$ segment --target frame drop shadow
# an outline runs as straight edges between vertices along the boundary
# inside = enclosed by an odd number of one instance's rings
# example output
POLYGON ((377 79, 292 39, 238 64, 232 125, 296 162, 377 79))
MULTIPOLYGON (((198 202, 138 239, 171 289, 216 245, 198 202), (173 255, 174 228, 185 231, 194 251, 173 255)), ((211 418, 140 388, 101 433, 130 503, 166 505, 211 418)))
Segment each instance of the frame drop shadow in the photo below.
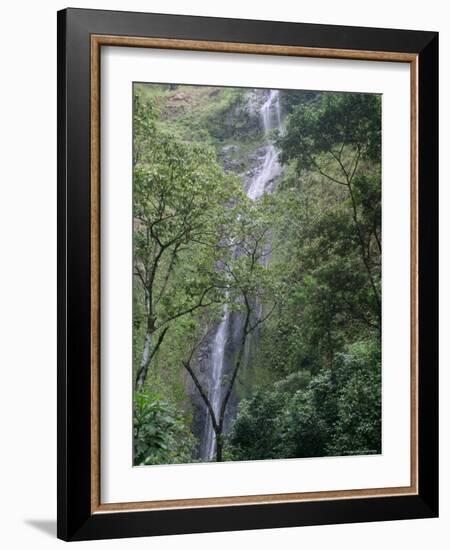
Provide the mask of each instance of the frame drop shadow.
POLYGON ((56 519, 26 519, 24 523, 30 526, 53 538, 56 538, 56 534, 57 530, 56 525, 56 519))

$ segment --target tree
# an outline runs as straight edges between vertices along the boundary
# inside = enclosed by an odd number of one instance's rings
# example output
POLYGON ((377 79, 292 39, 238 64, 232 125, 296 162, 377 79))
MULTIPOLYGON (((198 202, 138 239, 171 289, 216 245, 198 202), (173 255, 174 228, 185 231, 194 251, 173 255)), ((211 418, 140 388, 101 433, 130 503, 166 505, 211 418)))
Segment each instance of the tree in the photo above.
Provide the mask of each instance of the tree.
POLYGON ((319 175, 330 183, 346 188, 351 217, 360 257, 369 283, 373 303, 372 310, 376 315, 378 329, 381 330, 381 171, 380 167, 381 155, 381 102, 379 96, 367 94, 340 94, 325 93, 318 107, 313 108, 307 103, 300 104, 290 116, 286 133, 280 138, 279 143, 282 149, 283 162, 294 161, 299 174, 308 171, 319 175))
MULTIPOLYGON (((217 267, 224 275, 227 283, 226 292, 228 307, 242 315, 242 331, 231 372, 225 384, 225 391, 220 404, 219 413, 215 413, 207 392, 196 373, 193 364, 197 350, 204 339, 209 336, 211 330, 202 332, 200 340, 191 349, 183 365, 193 380, 208 411, 216 438, 216 461, 223 461, 224 433, 225 415, 239 371, 242 368, 247 341, 251 334, 269 318, 274 311, 282 293, 280 283, 276 279, 266 260, 271 253, 270 240, 270 229, 272 225, 274 206, 270 198, 266 198, 257 203, 243 200, 236 218, 233 235, 226 246, 230 253, 224 257, 222 253, 215 257, 217 267)), ((214 251, 220 250, 224 245, 218 244, 214 251)))
POLYGON ((136 292, 143 294, 144 309, 141 313, 145 327, 143 348, 136 374, 136 390, 144 385, 150 364, 163 342, 172 322, 201 308, 220 303, 223 299, 220 277, 208 252, 209 248, 222 240, 232 208, 226 208, 230 201, 241 193, 237 179, 225 174, 215 159, 213 151, 207 147, 188 144, 179 141, 172 135, 160 129, 156 121, 157 111, 151 100, 144 100, 136 93, 134 97, 134 218, 135 222, 134 239, 134 269, 136 292), (190 262, 182 263, 189 256, 190 262))
POLYGON ((182 416, 173 403, 164 400, 156 392, 144 393, 137 392, 135 396, 133 421, 134 425, 134 465, 179 463, 190 461, 195 444, 195 440, 182 416))
POLYGON ((341 385, 337 392, 336 413, 333 424, 332 435, 327 447, 327 453, 331 455, 360 454, 381 453, 381 358, 380 341, 361 341, 349 347, 346 352, 338 355, 335 376, 341 381, 341 385))
POLYGON ((229 451, 234 460, 258 460, 280 458, 279 452, 282 435, 280 431, 279 420, 287 401, 287 395, 282 392, 273 392, 257 389, 250 397, 240 402, 236 419, 233 425, 229 439, 229 451))
POLYGON ((269 388, 256 390, 250 398, 241 401, 229 440, 229 454, 236 460, 253 460, 267 458, 295 458, 319 456, 333 456, 353 454, 372 454, 381 452, 381 370, 379 345, 366 341, 346 347, 345 352, 337 354, 334 370, 323 369, 311 378, 305 371, 298 371, 299 378, 290 375, 269 388))

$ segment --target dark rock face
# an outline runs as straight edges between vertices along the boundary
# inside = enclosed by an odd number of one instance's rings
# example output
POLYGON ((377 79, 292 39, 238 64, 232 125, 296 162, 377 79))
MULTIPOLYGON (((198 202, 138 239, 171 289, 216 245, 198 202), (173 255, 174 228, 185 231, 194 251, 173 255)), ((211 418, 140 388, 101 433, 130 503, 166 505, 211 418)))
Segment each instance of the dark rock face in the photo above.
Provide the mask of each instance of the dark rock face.
POLYGON ((241 148, 236 145, 231 144, 223 147, 219 153, 219 158, 225 172, 230 172, 234 173, 239 174, 245 169, 245 161, 242 155, 241 148))

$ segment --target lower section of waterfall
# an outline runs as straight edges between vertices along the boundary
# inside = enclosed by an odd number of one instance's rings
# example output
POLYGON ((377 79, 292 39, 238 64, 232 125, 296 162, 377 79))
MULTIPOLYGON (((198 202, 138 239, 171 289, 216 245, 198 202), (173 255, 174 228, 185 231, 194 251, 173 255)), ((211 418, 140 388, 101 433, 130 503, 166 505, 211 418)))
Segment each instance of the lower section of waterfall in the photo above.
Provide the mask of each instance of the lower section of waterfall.
MULTIPOLYGON (((211 352, 211 375, 209 387, 209 398, 217 421, 220 416, 220 411, 223 394, 223 374, 225 370, 225 357, 226 345, 228 340, 230 321, 229 307, 225 305, 223 313, 223 317, 217 328, 213 341, 213 346, 211 352)), ((215 435, 214 430, 209 427, 210 422, 206 422, 205 426, 204 451, 204 457, 210 460, 213 458, 215 450, 215 435)))
MULTIPOLYGON (((220 412, 229 377, 233 369, 233 363, 241 341, 243 326, 243 315, 238 312, 232 312, 225 305, 221 320, 213 334, 200 351, 197 358, 197 370, 208 393, 208 397, 217 420, 219 420, 220 412)), ((252 200, 256 200, 265 194, 273 191, 281 171, 277 152, 270 140, 270 131, 274 129, 281 131, 281 121, 279 95, 278 90, 248 90, 248 109, 257 116, 266 142, 256 150, 254 164, 247 173, 241 175, 246 194, 252 200)), ((199 440, 198 458, 202 461, 214 461, 216 449, 216 437, 208 409, 198 394, 193 391, 194 419, 193 431, 199 440)), ((226 408, 224 419, 224 434, 228 433, 231 422, 236 416, 238 398, 235 387, 226 408)), ((253 347, 257 344, 258 330, 247 339, 247 348, 244 352, 244 359, 248 358, 253 347)))

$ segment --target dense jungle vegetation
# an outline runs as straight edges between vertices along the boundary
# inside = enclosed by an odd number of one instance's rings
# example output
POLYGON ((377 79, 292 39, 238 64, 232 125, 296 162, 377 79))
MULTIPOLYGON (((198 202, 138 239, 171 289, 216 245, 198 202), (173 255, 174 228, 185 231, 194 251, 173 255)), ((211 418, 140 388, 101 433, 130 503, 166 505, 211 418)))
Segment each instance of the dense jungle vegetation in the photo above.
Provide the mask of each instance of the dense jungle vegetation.
POLYGON ((381 99, 380 95, 300 91, 279 91, 283 131, 272 131, 269 137, 278 152, 282 171, 273 190, 252 201, 246 194, 245 183, 256 171, 267 140, 254 107, 259 98, 249 101, 252 91, 234 88, 135 84, 133 92, 134 311, 133 352, 134 383, 134 465, 183 463, 204 460, 200 454, 202 432, 197 419, 199 402, 205 412, 202 421, 211 424, 216 441, 214 460, 248 460, 379 453, 381 449, 381 99), (209 373, 202 358, 209 353, 225 311, 235 316, 238 332, 229 351, 230 367, 221 380, 220 406, 214 411, 209 391, 209 373))

